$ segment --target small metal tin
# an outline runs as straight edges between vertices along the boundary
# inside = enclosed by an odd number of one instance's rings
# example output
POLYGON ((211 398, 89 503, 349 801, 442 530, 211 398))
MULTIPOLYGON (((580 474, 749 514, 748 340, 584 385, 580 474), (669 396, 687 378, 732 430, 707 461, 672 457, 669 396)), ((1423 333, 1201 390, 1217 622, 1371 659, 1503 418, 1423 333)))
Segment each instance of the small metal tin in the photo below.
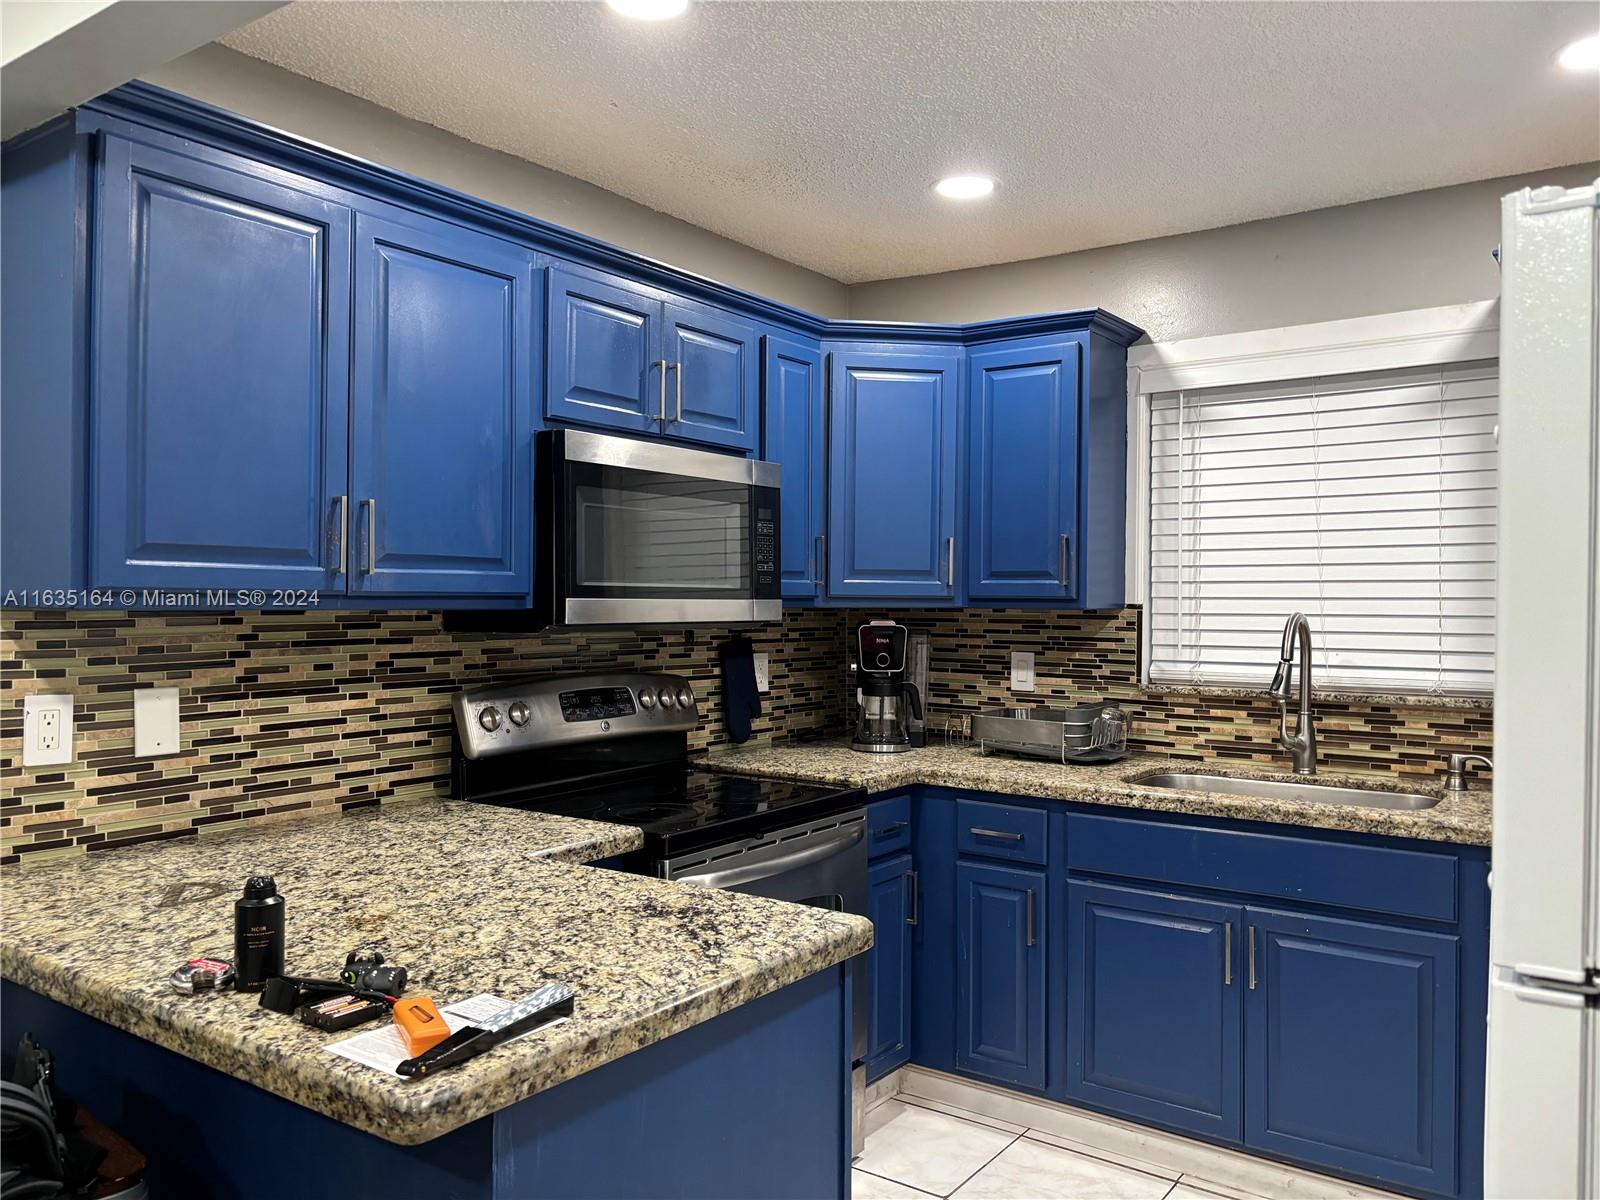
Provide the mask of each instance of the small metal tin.
POLYGON ((169 978, 169 982, 176 990, 187 993, 226 988, 234 983, 236 972, 233 964, 225 960, 201 957, 190 960, 175 970, 169 978))

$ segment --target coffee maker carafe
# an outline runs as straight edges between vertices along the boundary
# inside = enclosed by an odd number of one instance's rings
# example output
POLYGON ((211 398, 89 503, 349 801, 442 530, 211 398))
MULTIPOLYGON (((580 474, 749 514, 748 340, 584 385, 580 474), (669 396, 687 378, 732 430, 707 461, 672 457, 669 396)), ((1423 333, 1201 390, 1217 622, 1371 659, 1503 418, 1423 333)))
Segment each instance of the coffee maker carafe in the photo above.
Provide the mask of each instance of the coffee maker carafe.
POLYGON ((876 621, 858 627, 856 677, 859 705, 851 749, 868 753, 893 753, 913 749, 912 720, 923 721, 922 697, 906 675, 908 633, 905 627, 891 621, 876 621))

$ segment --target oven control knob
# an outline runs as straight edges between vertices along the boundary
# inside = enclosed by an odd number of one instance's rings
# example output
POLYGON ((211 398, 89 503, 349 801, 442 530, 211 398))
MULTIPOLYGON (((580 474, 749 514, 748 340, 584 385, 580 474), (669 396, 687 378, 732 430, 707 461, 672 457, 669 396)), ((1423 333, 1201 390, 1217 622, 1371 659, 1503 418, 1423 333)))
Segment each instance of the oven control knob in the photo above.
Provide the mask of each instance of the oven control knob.
POLYGON ((676 702, 676 697, 672 691, 664 687, 658 690, 659 701, 663 709, 669 709, 675 706, 676 702))
POLYGON ((653 709, 656 705, 656 697, 654 693, 648 689, 640 688, 638 695, 639 706, 646 711, 653 709))
POLYGON ((492 733, 500 727, 502 720, 500 711, 492 706, 486 706, 479 712, 478 721, 481 727, 486 731, 492 733))
POLYGON ((520 727, 527 724, 531 715, 528 707, 523 701, 517 701, 512 703, 508 710, 508 716, 513 725, 520 727))
POLYGON ((689 687, 686 685, 679 688, 677 694, 677 701, 681 708, 688 709, 692 709, 694 705, 694 695, 689 687))

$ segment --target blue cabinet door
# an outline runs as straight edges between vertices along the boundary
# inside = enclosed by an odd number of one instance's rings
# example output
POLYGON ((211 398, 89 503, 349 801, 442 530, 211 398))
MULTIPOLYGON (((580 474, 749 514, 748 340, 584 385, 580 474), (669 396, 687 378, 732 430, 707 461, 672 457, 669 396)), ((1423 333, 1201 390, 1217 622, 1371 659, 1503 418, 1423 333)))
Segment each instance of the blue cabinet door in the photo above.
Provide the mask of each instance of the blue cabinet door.
POLYGON ((957 945, 955 1065, 959 1070, 1005 1082, 1042 1090, 1046 1081, 1045 1034, 1045 873, 962 861, 955 868, 957 945))
POLYGON ((780 495, 780 592, 785 599, 815 600, 822 585, 825 448, 825 422, 822 357, 818 343, 770 334, 763 338, 763 374, 762 459, 780 464, 782 471, 780 495))
POLYGON ((1243 982, 1239 951, 1244 927, 1241 907, 1131 889, 1072 881, 1068 885, 1068 959, 1064 966, 1068 1000, 1067 1097, 1091 1106, 1237 1143, 1241 1134, 1241 1035, 1243 982))
POLYGON ((1248 997, 1245 1022, 1245 1144, 1271 1153, 1379 1179, 1390 1185, 1452 1194, 1457 1182, 1459 939, 1455 936, 1253 908, 1248 908, 1248 997))
POLYGON ((99 587, 344 589, 335 534, 339 497, 345 494, 349 319, 350 226, 349 210, 301 191, 238 172, 107 136, 98 199, 91 512, 92 584, 99 587))
POLYGON ((365 593, 432 595, 519 595, 531 590, 532 399, 537 370, 533 349, 537 297, 533 254, 499 239, 415 216, 399 222, 362 212, 356 221, 356 278, 351 447, 352 549, 351 590, 365 593))
POLYGON ((900 854, 872 863, 869 872, 869 915, 874 925, 874 944, 869 954, 870 999, 866 1067, 869 1082, 908 1062, 911 1031, 912 912, 915 882, 911 854, 900 854))
POLYGON ((548 368, 546 382, 545 414, 550 420, 578 422, 630 432, 660 433, 667 414, 667 374, 660 350, 663 305, 659 292, 614 277, 607 282, 561 266, 549 271, 546 311, 548 368))
POLYGON ((974 598, 1071 601, 1076 594, 1078 538, 1079 346, 1076 341, 1050 341, 972 351, 968 360, 969 430, 967 533, 967 593, 974 598))
POLYGON ((757 440, 759 370, 757 330, 753 324, 703 305, 673 301, 665 306, 663 357, 668 363, 670 409, 664 432, 672 437, 753 453, 757 440))
POLYGON ((959 351, 895 354, 844 346, 830 350, 829 474, 827 579, 829 596, 940 601, 956 597, 959 422, 959 351))

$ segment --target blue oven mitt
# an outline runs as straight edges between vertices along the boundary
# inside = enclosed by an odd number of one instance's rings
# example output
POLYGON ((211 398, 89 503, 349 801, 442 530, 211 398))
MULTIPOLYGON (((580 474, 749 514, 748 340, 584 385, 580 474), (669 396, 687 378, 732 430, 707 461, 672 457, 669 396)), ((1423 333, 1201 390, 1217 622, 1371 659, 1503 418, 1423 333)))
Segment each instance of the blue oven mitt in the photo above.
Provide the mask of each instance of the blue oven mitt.
POLYGON ((724 716, 731 740, 736 743, 743 743, 749 740, 752 730, 752 721, 761 715, 761 704, 756 679, 753 656, 753 643, 746 637, 737 634, 719 644, 718 651, 721 667, 724 716))

